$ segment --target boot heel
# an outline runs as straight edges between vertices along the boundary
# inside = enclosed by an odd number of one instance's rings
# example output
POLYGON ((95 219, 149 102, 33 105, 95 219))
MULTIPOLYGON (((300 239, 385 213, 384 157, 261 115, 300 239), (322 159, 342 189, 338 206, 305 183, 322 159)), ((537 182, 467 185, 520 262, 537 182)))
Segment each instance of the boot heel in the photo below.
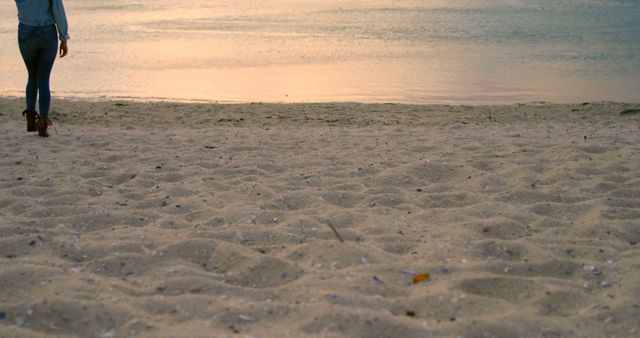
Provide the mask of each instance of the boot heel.
POLYGON ((46 118, 38 117, 36 124, 37 132, 38 130, 38 135, 41 137, 49 137, 49 133, 47 131, 48 126, 52 125, 52 123, 50 119, 45 117, 46 118))

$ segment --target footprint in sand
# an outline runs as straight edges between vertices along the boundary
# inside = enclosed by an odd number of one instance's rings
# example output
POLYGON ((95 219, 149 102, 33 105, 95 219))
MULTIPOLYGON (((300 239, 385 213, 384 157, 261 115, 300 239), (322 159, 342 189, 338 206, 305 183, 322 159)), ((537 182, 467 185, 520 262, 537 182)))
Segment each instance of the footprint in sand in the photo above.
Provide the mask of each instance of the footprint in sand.
POLYGON ((471 195, 464 193, 458 193, 454 194, 431 194, 421 199, 419 205, 423 208, 428 210, 435 208, 458 208, 470 206, 476 204, 479 200, 475 197, 471 195))
POLYGON ((564 260, 551 260, 546 262, 536 263, 510 263, 508 267, 503 264, 496 265, 490 270, 495 273, 507 273, 510 275, 524 277, 547 277, 563 279, 567 279, 572 277, 582 271, 580 263, 576 261, 564 260))
POLYGON ((32 333, 24 336, 31 336, 36 332, 41 332, 47 335, 64 336, 71 332, 83 337, 96 337, 96 328, 115 328, 124 326, 131 318, 131 314, 128 309, 108 302, 97 302, 58 297, 47 297, 46 301, 40 301, 36 303, 23 305, 13 308, 5 308, 10 315, 8 320, 15 323, 22 323, 23 327, 29 329, 32 333), (24 309, 38 309, 29 313, 24 309))
POLYGON ((511 242, 511 241, 491 240, 479 243, 475 247, 475 251, 480 258, 486 259, 488 258, 509 261, 519 261, 526 256, 529 250, 525 244, 511 242))
POLYGON ((288 211, 294 211, 303 209, 308 207, 313 204, 312 198, 306 194, 298 192, 285 195, 277 199, 273 202, 265 207, 272 209, 288 211))
POLYGON ((323 200, 334 205, 344 208, 351 208, 357 205, 362 201, 364 197, 360 194, 351 192, 329 192, 322 195, 323 200))
POLYGON ((537 296, 543 291, 543 287, 534 281, 518 278, 486 277, 488 278, 470 278, 463 281, 457 287, 465 292, 476 295, 494 298, 497 298, 516 303, 525 301, 537 296))
POLYGON ((560 291, 555 291, 547 292, 541 300, 535 304, 539 306, 541 315, 552 316, 559 316, 564 317, 573 315, 592 302, 593 300, 587 293, 579 291, 562 290, 560 291))
POLYGON ((358 315, 343 313, 346 311, 336 309, 340 313, 330 314, 323 314, 315 318, 314 320, 303 325, 302 330, 307 333, 313 335, 332 336, 336 334, 347 337, 362 338, 369 338, 373 337, 380 338, 422 338, 432 336, 431 332, 419 326, 391 319, 387 319, 378 315, 372 315, 362 314, 358 315))
POLYGON ((226 277, 225 282, 233 285, 237 285, 252 288, 265 288, 276 287, 290 283, 301 277, 305 273, 302 269, 280 259, 271 257, 264 257, 257 260, 244 269, 242 272, 226 277))

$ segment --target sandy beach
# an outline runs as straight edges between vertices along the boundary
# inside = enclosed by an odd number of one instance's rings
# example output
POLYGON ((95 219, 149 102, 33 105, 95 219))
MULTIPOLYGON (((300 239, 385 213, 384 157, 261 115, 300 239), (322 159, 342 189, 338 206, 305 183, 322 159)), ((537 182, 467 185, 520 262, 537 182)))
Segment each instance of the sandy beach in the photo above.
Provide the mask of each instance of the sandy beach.
POLYGON ((256 337, 405 337, 638 337, 640 331, 640 105, 615 103, 531 104, 496 106, 470 106, 374 104, 236 104, 232 105, 63 100, 53 101, 51 138, 44 139, 25 131, 21 99, 0 97, 0 337, 256 337))

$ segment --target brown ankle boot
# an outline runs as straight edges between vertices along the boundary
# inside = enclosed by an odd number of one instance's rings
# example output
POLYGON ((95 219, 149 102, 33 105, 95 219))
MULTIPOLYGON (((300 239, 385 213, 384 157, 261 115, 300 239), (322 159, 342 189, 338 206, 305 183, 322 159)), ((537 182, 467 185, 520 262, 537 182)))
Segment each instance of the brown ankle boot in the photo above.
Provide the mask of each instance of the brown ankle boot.
POLYGON ((26 110, 22 112, 23 116, 26 116, 27 122, 27 131, 29 132, 33 132, 37 131, 36 126, 36 117, 38 116, 36 111, 32 111, 26 110))
POLYGON ((36 126, 38 133, 39 137, 49 137, 49 133, 47 131, 47 127, 51 125, 52 125, 52 123, 50 119, 45 117, 46 118, 39 117, 38 115, 38 118, 36 122, 36 126))

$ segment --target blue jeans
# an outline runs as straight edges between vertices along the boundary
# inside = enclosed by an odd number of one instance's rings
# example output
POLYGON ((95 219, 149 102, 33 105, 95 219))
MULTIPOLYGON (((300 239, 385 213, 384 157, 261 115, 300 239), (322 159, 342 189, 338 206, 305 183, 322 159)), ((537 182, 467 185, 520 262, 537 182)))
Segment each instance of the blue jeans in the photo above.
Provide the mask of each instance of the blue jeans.
POLYGON ((57 56, 58 40, 57 30, 55 25, 37 27, 19 24, 18 31, 18 39, 20 52, 28 71, 28 81, 26 89, 26 110, 35 111, 36 102, 39 94, 39 100, 40 116, 47 117, 49 112, 51 99, 49 81, 54 62, 57 56))

